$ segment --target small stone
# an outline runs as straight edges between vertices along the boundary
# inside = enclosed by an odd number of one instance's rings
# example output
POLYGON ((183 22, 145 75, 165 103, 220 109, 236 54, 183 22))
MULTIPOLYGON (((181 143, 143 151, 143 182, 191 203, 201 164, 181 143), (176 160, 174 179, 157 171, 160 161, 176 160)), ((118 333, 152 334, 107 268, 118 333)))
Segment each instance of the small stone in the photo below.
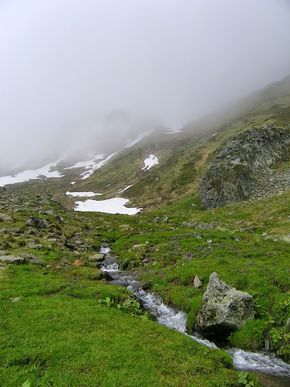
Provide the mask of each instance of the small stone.
POLYGON ((107 254, 97 253, 93 255, 88 258, 88 261, 91 262, 100 262, 104 260, 105 259, 105 255, 107 254))
POLYGON ((38 244, 31 242, 27 244, 27 247, 31 249, 37 250, 41 250, 44 246, 42 244, 38 244))
POLYGON ((84 262, 82 260, 78 259, 79 260, 75 260, 73 263, 73 266, 78 267, 84 266, 84 262))
POLYGON ((203 285, 203 283, 200 279, 198 275, 195 275, 193 282, 194 287, 197 288, 197 289, 202 287, 203 285))
POLYGON ((21 298, 22 297, 13 297, 15 298, 11 298, 11 302, 14 303, 18 302, 21 298))

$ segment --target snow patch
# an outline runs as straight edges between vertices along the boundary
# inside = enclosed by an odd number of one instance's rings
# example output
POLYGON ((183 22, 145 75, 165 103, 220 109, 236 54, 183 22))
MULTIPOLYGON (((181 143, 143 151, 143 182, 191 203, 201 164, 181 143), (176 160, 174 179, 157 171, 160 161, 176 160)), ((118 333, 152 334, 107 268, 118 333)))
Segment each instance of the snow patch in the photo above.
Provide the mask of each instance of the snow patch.
POLYGON ((112 214, 121 214, 134 215, 140 212, 141 208, 129 208, 125 206, 129 201, 128 199, 120 198, 114 198, 110 199, 97 201, 97 200, 88 199, 85 201, 76 201, 75 211, 86 212, 102 212, 112 214))
POLYGON ((102 167, 118 153, 116 152, 112 154, 106 157, 106 158, 99 162, 93 162, 90 166, 85 168, 86 169, 81 175, 81 177, 83 180, 89 178, 94 172, 102 167))
POLYGON ((135 145, 141 141, 143 139, 152 133, 152 131, 148 131, 148 132, 138 135, 135 139, 131 140, 126 144, 124 148, 129 148, 135 145))
POLYGON ((9 184, 13 184, 26 182, 31 180, 40 179, 44 177, 47 178, 59 178, 63 176, 59 171, 51 171, 51 169, 56 167, 56 165, 61 161, 56 161, 58 162, 48 164, 40 168, 36 169, 32 169, 17 173, 17 174, 10 176, 4 176, 0 177, 0 186, 4 186, 9 184))
POLYGON ((65 170, 78 168, 82 168, 89 169, 93 167, 98 160, 102 160, 105 156, 106 155, 101 154, 93 156, 91 159, 84 161, 82 161, 78 162, 72 166, 64 168, 65 170))
POLYGON ((142 169, 142 170, 146 170, 145 171, 150 169, 155 165, 159 164, 159 160, 158 159, 154 154, 150 154, 144 161, 144 165, 145 165, 142 169))
POLYGON ((120 190, 119 193, 123 193, 124 192, 133 186, 133 184, 126 186, 125 188, 120 190))
POLYGON ((178 129, 168 128, 166 132, 166 134, 175 134, 182 133, 182 129, 178 129))
POLYGON ((103 195, 101 193, 87 192, 73 192, 67 191, 66 194, 67 196, 78 197, 90 197, 99 196, 103 195))
POLYGON ((82 179, 86 179, 90 177, 95 171, 103 166, 112 158, 116 155, 116 152, 106 157, 105 156, 104 154, 95 155, 92 159, 85 161, 78 162, 72 166, 64 168, 67 169, 65 170, 78 168, 82 168, 85 170, 80 175, 82 179))

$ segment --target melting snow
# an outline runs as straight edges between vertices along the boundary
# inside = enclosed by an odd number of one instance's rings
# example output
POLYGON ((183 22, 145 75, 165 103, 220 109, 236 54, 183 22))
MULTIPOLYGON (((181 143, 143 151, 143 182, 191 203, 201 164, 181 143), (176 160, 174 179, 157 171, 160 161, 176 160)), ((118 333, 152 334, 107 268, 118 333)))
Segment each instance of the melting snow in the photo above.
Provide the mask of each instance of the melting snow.
POLYGON ((175 134, 182 133, 182 129, 176 129, 168 128, 166 132, 166 134, 175 134))
POLYGON ((86 170, 80 174, 82 179, 86 179, 92 175, 95 171, 103 166, 112 158, 117 154, 115 153, 114 153, 104 158, 106 156, 102 154, 94 156, 92 159, 86 161, 82 161, 77 163, 72 166, 64 168, 67 170, 68 169, 83 168, 86 170))
POLYGON ((103 195, 101 193, 87 192, 73 192, 67 191, 66 194, 67 196, 80 197, 91 197, 103 195))
POLYGON ((67 169, 82 168, 88 169, 92 168, 92 167, 98 160, 102 160, 105 156, 106 155, 101 154, 93 157, 92 159, 84 161, 78 162, 72 166, 64 168, 67 170, 67 169))
POLYGON ((153 132, 152 131, 148 131, 148 132, 138 135, 136 138, 130 141, 126 144, 124 148, 129 148, 133 146, 149 135, 153 132))
POLYGON ((99 162, 94 162, 89 166, 85 168, 86 170, 81 174, 82 178, 82 179, 86 179, 90 177, 96 170, 101 168, 102 167, 118 153, 116 152, 112 154, 106 157, 106 158, 99 162))
POLYGON ((111 198, 113 199, 102 200, 98 201, 89 199, 83 202, 79 201, 76 202, 75 211, 86 212, 102 212, 112 214, 123 214, 134 215, 140 212, 141 208, 129 208, 125 206, 129 201, 128 199, 120 198, 111 198))
POLYGON ((159 164, 159 160, 158 159, 154 154, 150 154, 144 161, 144 165, 145 165, 142 169, 142 170, 146 170, 145 171, 150 169, 155 165, 159 164))
POLYGON ((55 167, 58 163, 60 161, 56 161, 58 162, 48 164, 40 168, 23 171, 11 176, 6 176, 0 177, 0 186, 4 186, 9 184, 13 184, 25 182, 32 180, 39 179, 43 177, 50 178, 59 178, 63 176, 60 172, 56 171, 51 171, 51 169, 55 167))
POLYGON ((126 186, 125 188, 120 190, 119 193, 122 193, 129 189, 129 188, 133 186, 133 184, 126 186))

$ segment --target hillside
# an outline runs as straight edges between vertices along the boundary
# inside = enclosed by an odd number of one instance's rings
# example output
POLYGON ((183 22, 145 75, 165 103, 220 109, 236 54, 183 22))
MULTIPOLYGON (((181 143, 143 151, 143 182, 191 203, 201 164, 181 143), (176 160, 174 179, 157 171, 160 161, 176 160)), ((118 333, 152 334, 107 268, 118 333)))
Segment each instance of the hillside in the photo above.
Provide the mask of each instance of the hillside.
POLYGON ((54 164, 43 172, 53 174, 48 178, 34 179, 0 189, 0 257, 1 319, 0 374, 3 385, 49 385, 240 386, 244 385, 285 386, 289 385, 290 371, 284 363, 278 371, 246 365, 242 374, 227 351, 228 347, 249 351, 249 358, 256 352, 272 352, 285 362, 290 362, 290 302, 289 298, 290 224, 290 180, 285 179, 290 170, 289 134, 290 112, 290 77, 276 83, 220 113, 188 125, 182 132, 170 133, 163 129, 148 134, 129 147, 122 148, 111 155, 94 156, 92 160, 80 160, 73 166, 67 159, 54 164), (255 315, 221 340, 218 336, 213 339, 222 349, 208 349, 190 338, 196 334, 196 323, 210 276, 215 271, 227 285, 252 296, 255 315), (142 289, 163 298, 163 303, 187 314, 187 337, 160 325, 126 287, 111 284, 110 272, 100 270, 105 257, 113 260, 126 275, 137 279, 142 289), (134 216, 72 211, 77 202, 98 201, 125 198, 131 201, 124 204, 136 211, 134 216), (216 189, 214 206, 203 198, 216 181, 216 169, 222 188, 216 189), (235 169, 231 167, 232 160, 236 166, 237 148, 240 165, 235 169), (229 196, 228 177, 234 172, 229 196), (110 247, 110 253, 101 253, 110 247))

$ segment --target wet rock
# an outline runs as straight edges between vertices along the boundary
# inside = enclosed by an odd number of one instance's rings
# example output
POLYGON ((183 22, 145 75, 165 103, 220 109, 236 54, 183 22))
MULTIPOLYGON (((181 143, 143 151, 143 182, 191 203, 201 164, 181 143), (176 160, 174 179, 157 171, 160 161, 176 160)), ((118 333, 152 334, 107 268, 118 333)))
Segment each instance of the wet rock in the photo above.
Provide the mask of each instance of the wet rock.
POLYGON ((21 264, 25 263, 25 259, 23 257, 8 255, 4 255, 0 256, 0 261, 1 263, 10 264, 21 264))
POLYGON ((196 329, 206 337, 208 338, 221 340, 226 338, 229 334, 238 329, 248 320, 254 318, 254 308, 253 299, 251 295, 245 292, 238 291, 234 287, 230 287, 219 278, 218 274, 214 272, 210 276, 208 285, 206 291, 203 296, 203 305, 197 317, 196 329))
POLYGON ((203 285, 203 283, 198 276, 199 275, 195 275, 193 282, 194 287, 197 288, 197 289, 202 287, 203 285))
POLYGON ((27 226, 34 227, 38 229, 44 229, 49 227, 49 225, 48 221, 35 217, 31 217, 26 223, 27 226))
POLYGON ((97 253, 93 255, 88 258, 88 261, 91 262, 100 262, 104 261, 106 254, 98 253, 97 253))

